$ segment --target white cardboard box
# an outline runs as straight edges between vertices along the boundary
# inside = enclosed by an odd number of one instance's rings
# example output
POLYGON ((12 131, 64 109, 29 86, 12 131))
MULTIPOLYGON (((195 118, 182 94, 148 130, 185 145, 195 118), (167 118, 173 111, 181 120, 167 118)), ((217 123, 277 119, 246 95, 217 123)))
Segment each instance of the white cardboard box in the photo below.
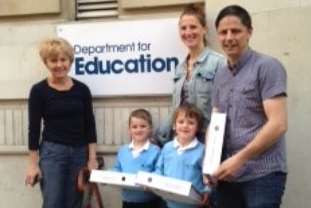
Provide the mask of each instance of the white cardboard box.
POLYGON ((125 173, 121 172, 112 171, 98 170, 93 170, 91 171, 90 180, 91 182, 100 183, 108 185, 116 186, 120 188, 140 189, 142 190, 143 188, 136 184, 136 174, 125 173))
POLYGON ((201 197, 197 191, 193 188, 191 183, 187 181, 177 179, 163 176, 146 172, 140 171, 139 171, 137 175, 137 183, 142 186, 146 187, 156 194, 162 197, 163 199, 167 200, 171 200, 184 203, 193 204, 199 204, 201 201, 201 197))
POLYGON ((203 165, 203 173, 208 175, 212 175, 216 170, 219 166, 221 161, 222 148, 224 139, 225 126, 226 122, 226 114, 222 113, 213 112, 211 116, 211 121, 208 129, 207 140, 205 151, 205 155, 203 165))

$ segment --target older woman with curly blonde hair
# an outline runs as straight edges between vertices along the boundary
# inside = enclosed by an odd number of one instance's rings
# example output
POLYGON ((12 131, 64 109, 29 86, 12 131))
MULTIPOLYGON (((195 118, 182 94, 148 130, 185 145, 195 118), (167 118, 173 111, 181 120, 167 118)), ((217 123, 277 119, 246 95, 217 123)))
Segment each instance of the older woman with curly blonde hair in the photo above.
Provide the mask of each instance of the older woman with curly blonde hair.
POLYGON ((26 175, 26 184, 33 186, 39 179, 43 198, 43 208, 67 208, 80 207, 82 199, 81 193, 77 192, 76 185, 76 177, 80 169, 87 164, 90 170, 97 168, 96 155, 96 137, 95 124, 92 106, 92 98, 89 88, 84 84, 72 78, 68 74, 74 58, 74 52, 73 48, 66 40, 59 38, 54 38, 43 41, 40 46, 39 53, 49 73, 47 77, 32 86, 29 98, 29 141, 28 145, 29 149, 29 163, 26 175))

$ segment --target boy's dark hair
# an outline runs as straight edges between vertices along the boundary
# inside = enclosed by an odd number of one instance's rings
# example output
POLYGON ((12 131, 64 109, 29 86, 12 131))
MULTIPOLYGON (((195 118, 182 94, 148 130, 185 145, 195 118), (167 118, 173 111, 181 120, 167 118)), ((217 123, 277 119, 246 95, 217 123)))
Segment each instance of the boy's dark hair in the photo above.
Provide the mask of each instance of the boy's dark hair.
POLYGON ((227 6, 220 11, 216 19, 215 23, 215 27, 218 28, 220 22, 224 17, 229 16, 234 16, 240 19, 241 23, 249 30, 252 30, 252 22, 251 17, 247 10, 242 7, 238 5, 231 5, 227 6))
POLYGON ((144 109, 137 109, 133 111, 132 111, 129 117, 129 120, 128 121, 130 126, 131 122, 131 118, 135 117, 138 118, 142 119, 146 121, 147 121, 151 128, 152 126, 152 117, 150 113, 148 113, 150 112, 144 109))
POLYGON ((198 125, 197 134, 201 132, 203 125, 203 117, 201 112, 195 105, 191 104, 184 104, 180 106, 174 111, 173 118, 172 123, 173 121, 173 126, 175 125, 176 121, 177 118, 180 113, 185 113, 185 117, 192 118, 193 118, 197 121, 198 125))

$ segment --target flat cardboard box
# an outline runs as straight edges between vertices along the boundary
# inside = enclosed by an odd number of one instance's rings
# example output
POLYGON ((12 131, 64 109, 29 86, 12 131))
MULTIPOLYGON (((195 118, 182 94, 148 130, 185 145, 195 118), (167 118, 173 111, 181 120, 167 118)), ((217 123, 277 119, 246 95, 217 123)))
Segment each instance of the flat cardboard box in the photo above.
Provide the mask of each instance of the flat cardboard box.
POLYGON ((140 185, 148 188, 148 189, 161 197, 166 200, 172 200, 178 202, 190 204, 200 204, 201 200, 201 197, 199 193, 195 190, 190 182, 173 178, 163 176, 151 173, 140 171, 139 171, 137 175, 137 180, 136 182, 140 185))
POLYGON ((219 166, 221 161, 222 148, 223 146, 225 127, 226 121, 226 114, 222 113, 213 112, 211 116, 211 121, 208 129, 206 146, 205 151, 205 153, 203 165, 203 173, 208 175, 212 175, 216 170, 219 166))
POLYGON ((125 188, 139 190, 143 190, 136 182, 136 174, 125 173, 121 172, 112 171, 100 170, 93 170, 91 171, 90 180, 91 182, 100 183, 102 184, 116 186, 120 188, 125 188))

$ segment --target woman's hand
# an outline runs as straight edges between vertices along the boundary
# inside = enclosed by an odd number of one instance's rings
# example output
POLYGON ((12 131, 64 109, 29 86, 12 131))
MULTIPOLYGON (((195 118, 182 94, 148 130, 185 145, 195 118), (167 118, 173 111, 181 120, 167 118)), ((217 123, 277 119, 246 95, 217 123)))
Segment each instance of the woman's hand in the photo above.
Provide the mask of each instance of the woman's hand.
POLYGON ((37 183, 42 176, 42 174, 38 164, 39 160, 39 155, 37 150, 30 150, 29 155, 29 165, 26 172, 25 185, 29 185, 32 187, 37 183))
POLYGON ((88 161, 87 166, 90 172, 92 171, 90 170, 98 169, 98 163, 96 153, 96 143, 92 143, 88 144, 88 150, 89 154, 88 157, 88 161))
POLYGON ((29 184, 31 187, 35 187, 34 186, 39 180, 42 176, 41 170, 40 169, 38 165, 39 164, 30 164, 28 168, 26 173, 25 184, 26 185, 28 186, 29 184))
POLYGON ((89 171, 96 169, 98 169, 98 163, 96 158, 92 158, 88 160, 88 164, 87 164, 89 171))

